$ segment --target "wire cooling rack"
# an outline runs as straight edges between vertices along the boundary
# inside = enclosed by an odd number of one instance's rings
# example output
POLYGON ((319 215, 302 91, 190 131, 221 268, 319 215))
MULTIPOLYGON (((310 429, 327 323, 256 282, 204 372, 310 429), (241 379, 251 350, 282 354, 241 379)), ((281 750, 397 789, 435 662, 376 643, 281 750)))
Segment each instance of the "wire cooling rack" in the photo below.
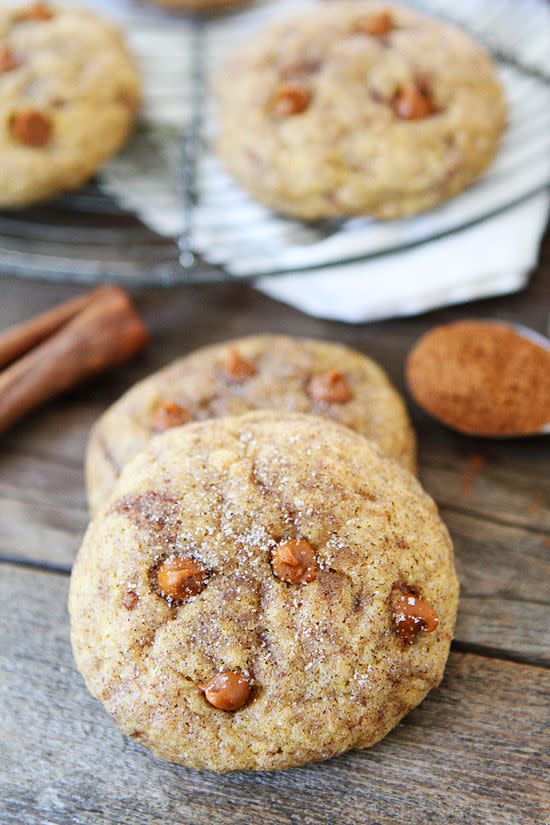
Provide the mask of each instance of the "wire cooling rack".
POLYGON ((228 43, 244 31, 258 27, 285 3, 275 6, 269 1, 223 17, 185 19, 133 13, 124 23, 144 69, 149 109, 130 149, 115 160, 103 178, 78 191, 29 210, 0 213, 0 271, 31 277, 94 282, 106 280, 139 285, 193 283, 327 269, 348 262, 365 261, 449 235, 507 210, 546 188, 550 180, 549 158, 550 110, 550 67, 548 50, 530 47, 539 42, 541 26, 548 25, 548 11, 539 0, 524 0, 520 17, 514 0, 463 0, 459 5, 442 0, 409 3, 461 26, 486 45, 497 63, 508 97, 511 120, 500 153, 488 173, 472 188, 428 215, 429 219, 383 222, 362 219, 306 225, 274 215, 250 200, 220 168, 210 148, 213 123, 207 92, 208 71, 222 60, 228 43), (159 179, 168 180, 170 201, 133 173, 134 165, 150 174, 157 163, 159 179), (174 77, 181 77, 179 99, 170 98, 174 77), (157 76, 147 76, 152 65, 155 73, 170 72, 170 85, 157 76), (168 53, 159 59, 159 42, 168 53), (215 267, 200 266, 201 256, 215 267), (148 84, 156 90, 148 99, 148 84))

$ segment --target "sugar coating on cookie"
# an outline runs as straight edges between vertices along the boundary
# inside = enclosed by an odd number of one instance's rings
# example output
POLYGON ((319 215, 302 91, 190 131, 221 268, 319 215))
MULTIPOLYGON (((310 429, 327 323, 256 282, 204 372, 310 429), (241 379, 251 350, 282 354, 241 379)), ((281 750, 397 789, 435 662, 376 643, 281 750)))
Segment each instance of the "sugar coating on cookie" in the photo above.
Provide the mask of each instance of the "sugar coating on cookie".
POLYGON ((492 160, 505 124, 506 112, 502 89, 488 54, 464 32, 404 7, 368 2, 321 3, 270 25, 238 48, 223 68, 216 83, 219 115, 219 154, 230 173, 259 201, 278 211, 305 219, 365 215, 387 218, 411 215, 432 207, 462 190, 478 177, 492 160))
POLYGON ((73 569, 70 590, 71 637, 77 664, 92 694, 100 699, 122 729, 165 759, 208 770, 277 769, 324 759, 351 748, 366 748, 381 738, 441 680, 453 632, 458 594, 451 541, 434 504, 411 473, 384 457, 368 440, 334 422, 301 414, 262 412, 193 424, 161 434, 125 468, 107 511, 91 523, 73 569), (158 587, 160 568, 183 571, 180 579, 164 577, 166 590, 158 587), (199 576, 190 592, 171 589, 199 576), (273 561, 303 573, 294 579, 273 561))
POLYGON ((202 419, 241 414, 258 409, 279 409, 320 415, 334 419, 376 442, 383 452, 413 471, 415 467, 415 440, 404 403, 379 366, 366 356, 338 343, 271 335, 239 339, 201 349, 175 362, 133 387, 101 417, 93 430, 88 448, 86 472, 88 496, 92 512, 98 512, 106 503, 121 469, 154 435, 166 429, 202 419))
POLYGON ((0 208, 24 206, 83 184, 124 142, 134 121, 141 93, 137 69, 116 29, 93 13, 83 9, 44 3, 34 3, 27 6, 0 8, 0 208))

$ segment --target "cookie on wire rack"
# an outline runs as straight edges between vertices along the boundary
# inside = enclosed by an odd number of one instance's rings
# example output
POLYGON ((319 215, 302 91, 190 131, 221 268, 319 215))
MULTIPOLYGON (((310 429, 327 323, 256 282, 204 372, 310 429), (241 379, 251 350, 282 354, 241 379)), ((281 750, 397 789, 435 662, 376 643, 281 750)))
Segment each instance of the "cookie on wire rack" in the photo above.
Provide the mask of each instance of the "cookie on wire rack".
POLYGON ((77 664, 92 694, 101 700, 120 728, 162 758, 204 770, 280 769, 324 759, 349 749, 369 747, 385 735, 440 682, 454 631, 458 593, 451 541, 434 504, 411 473, 383 456, 370 441, 332 421, 302 414, 263 412, 202 422, 170 430, 155 438, 124 470, 108 508, 91 523, 73 569, 70 590, 71 639, 77 664))
POLYGON ((136 66, 117 30, 94 13, 81 8, 34 3, 26 6, 0 8, 0 208, 21 207, 79 186, 91 177, 104 161, 123 145, 133 125, 141 98, 141 85, 136 66))
POLYGON ((393 218, 412 215, 431 208, 466 188, 482 174, 495 155, 507 119, 503 92, 491 60, 484 50, 462 31, 405 7, 353 0, 318 4, 273 23, 238 48, 225 64, 216 83, 219 115, 219 153, 229 173, 259 201, 279 212, 307 220, 358 215, 393 218))

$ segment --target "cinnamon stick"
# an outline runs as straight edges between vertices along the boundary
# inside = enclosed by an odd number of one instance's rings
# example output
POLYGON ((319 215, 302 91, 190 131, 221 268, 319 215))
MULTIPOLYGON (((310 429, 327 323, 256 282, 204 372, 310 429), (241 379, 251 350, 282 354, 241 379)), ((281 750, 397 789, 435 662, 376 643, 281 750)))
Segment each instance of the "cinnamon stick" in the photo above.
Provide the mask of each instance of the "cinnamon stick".
POLYGON ((77 384, 109 368, 122 364, 133 356, 147 343, 149 336, 147 331, 124 291, 115 287, 95 291, 94 299, 84 304, 83 308, 66 323, 24 356, 0 373, 0 432, 4 431, 26 413, 77 384))
POLYGON ((0 369, 7 365, 34 347, 53 333, 97 299, 115 288, 106 286, 91 291, 40 314, 29 320, 9 328, 0 333, 0 369))

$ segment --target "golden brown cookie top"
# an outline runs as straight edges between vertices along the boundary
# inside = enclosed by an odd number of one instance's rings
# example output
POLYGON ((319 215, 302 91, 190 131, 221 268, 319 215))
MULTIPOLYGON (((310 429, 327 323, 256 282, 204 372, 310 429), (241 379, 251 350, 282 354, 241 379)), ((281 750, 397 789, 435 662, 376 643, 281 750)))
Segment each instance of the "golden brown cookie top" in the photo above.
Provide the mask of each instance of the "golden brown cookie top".
POLYGON ((39 2, 0 7, 0 208, 24 205, 80 184, 109 156, 117 150, 127 135, 139 107, 141 91, 137 69, 117 29, 101 17, 86 9, 52 3, 39 2))
POLYGON ((120 469, 158 432, 193 421, 245 413, 258 409, 274 409, 310 413, 333 419, 374 440, 385 453, 411 470, 415 469, 415 440, 404 403, 380 367, 365 355, 338 343, 273 335, 264 335, 238 339, 200 349, 178 360, 136 385, 103 415, 94 428, 89 445, 87 464, 88 490, 92 511, 97 512, 106 502, 120 469))
POLYGON ((388 218, 417 213, 457 193, 481 173, 495 153, 506 119, 504 95, 490 58, 478 44, 460 30, 404 6, 359 0, 342 0, 336 3, 321 3, 278 18, 239 44, 220 72, 216 85, 220 124, 218 150, 228 170, 253 196, 275 210, 307 220, 365 214, 388 218))
POLYGON ((450 539, 434 505, 411 474, 386 458, 364 438, 334 422, 301 414, 263 412, 176 427, 157 437, 124 469, 107 511, 92 522, 75 565, 70 598, 73 644, 77 663, 93 694, 100 697, 125 732, 133 734, 164 758, 207 769, 276 768, 324 758, 352 747, 367 747, 383 735, 441 679, 455 620, 457 589, 450 539), (400 604, 399 597, 411 591, 418 604, 400 604), (330 720, 330 725, 319 725, 320 714, 330 720))

